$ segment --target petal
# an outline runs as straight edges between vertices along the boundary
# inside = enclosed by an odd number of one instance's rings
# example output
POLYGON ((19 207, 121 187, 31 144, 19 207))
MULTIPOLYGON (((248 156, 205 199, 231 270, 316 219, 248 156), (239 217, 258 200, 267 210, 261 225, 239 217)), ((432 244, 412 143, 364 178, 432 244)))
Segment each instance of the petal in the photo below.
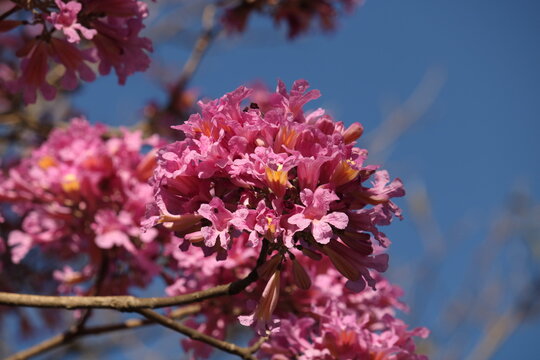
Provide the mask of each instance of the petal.
POLYGON ((301 214, 296 214, 292 216, 288 219, 288 223, 291 224, 296 225, 299 229, 300 231, 305 229, 306 228, 311 224, 311 220, 306 218, 305 217, 304 215, 300 213, 301 214))
POLYGON ((333 232, 329 224, 325 222, 314 220, 313 219, 312 226, 312 233, 315 240, 316 241, 321 244, 325 244, 329 243, 331 238, 333 234, 333 232))
POLYGON ((217 230, 210 226, 206 226, 208 227, 203 227, 202 226, 201 231, 205 240, 205 244, 207 247, 211 247, 215 246, 217 237, 219 233, 217 230))
POLYGON ((339 229, 345 229, 348 224, 349 218, 348 220, 348 216, 344 213, 340 212, 334 212, 322 217, 320 221, 328 223, 339 229))

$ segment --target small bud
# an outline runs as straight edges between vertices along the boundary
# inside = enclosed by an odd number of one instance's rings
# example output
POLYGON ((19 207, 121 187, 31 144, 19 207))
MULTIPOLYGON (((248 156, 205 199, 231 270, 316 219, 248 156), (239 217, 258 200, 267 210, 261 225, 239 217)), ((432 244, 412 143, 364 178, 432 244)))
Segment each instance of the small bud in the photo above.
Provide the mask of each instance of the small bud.
POLYGON ((151 151, 141 160, 136 169, 137 176, 139 180, 143 181, 147 181, 152 175, 155 168, 157 164, 156 153, 157 155, 157 150, 155 149, 151 151))
POLYGON ((204 240, 204 237, 201 231, 197 231, 185 235, 184 238, 186 240, 192 243, 195 243, 200 242, 204 240))
POLYGON ((352 281, 357 281, 360 277, 360 273, 358 269, 346 259, 331 248, 326 245, 322 250, 329 258, 337 270, 344 276, 348 279, 352 281))
POLYGON ((310 277, 304 268, 297 260, 293 260, 293 265, 292 267, 294 280, 298 287, 304 290, 305 290, 309 289, 311 285, 311 281, 310 277))
POLYGON ((330 179, 330 183, 337 187, 345 184, 350 182, 356 178, 359 174, 359 170, 355 170, 355 169, 351 167, 351 162, 347 160, 348 161, 342 161, 338 164, 334 170, 330 179))
POLYGON ((349 144, 355 141, 359 138, 360 138, 363 133, 364 129, 362 125, 357 122, 352 124, 348 129, 343 132, 343 136, 345 144, 349 144))
POLYGON ((318 261, 322 259, 322 255, 310 249, 303 247, 301 250, 303 254, 316 261, 318 261))
POLYGON ((282 260, 282 255, 278 254, 276 254, 257 269, 257 272, 260 278, 264 279, 268 279, 276 270, 278 266, 282 260))

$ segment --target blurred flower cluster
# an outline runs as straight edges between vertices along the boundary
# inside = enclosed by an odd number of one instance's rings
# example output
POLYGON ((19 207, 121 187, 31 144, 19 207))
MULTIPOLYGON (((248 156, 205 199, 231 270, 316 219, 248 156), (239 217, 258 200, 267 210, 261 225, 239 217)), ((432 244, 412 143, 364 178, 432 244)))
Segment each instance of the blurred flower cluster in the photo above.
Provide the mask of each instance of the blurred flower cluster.
POLYGON ((145 211, 145 204, 152 198, 152 188, 146 183, 155 163, 154 150, 143 156, 141 150, 145 147, 152 148, 161 144, 158 137, 143 139, 140 132, 122 131, 122 135, 105 138, 107 129, 104 125, 91 126, 85 119, 72 119, 68 128, 54 130, 47 141, 34 151, 18 165, 11 168, 7 176, 0 185, 0 200, 11 205, 11 210, 23 218, 21 228, 10 232, 7 241, 13 263, 20 263, 32 248, 38 247, 40 251, 64 264, 54 272, 55 279, 60 282, 59 291, 83 294, 89 281, 99 276, 100 271, 105 273, 101 286, 104 292, 112 294, 123 294, 132 286, 146 287, 160 270, 156 260, 160 257, 162 245, 169 241, 170 236, 155 229, 142 233, 139 225, 145 211), (69 264, 79 267, 76 271, 69 264))
POLYGON ((72 90, 78 85, 79 79, 89 82, 94 80, 96 76, 91 64, 96 64, 100 74, 105 75, 114 69, 121 84, 125 83, 127 77, 135 72, 146 70, 151 62, 147 52, 152 52, 152 45, 150 40, 139 35, 144 26, 142 21, 148 15, 147 7, 143 2, 134 0, 86 0, 65 2, 61 0, 49 1, 32 0, 28 1, 13 1, 1 0, 0 5, 0 13, 4 14, 0 23, 0 41, 13 49, 20 60, 17 77, 7 83, 7 88, 13 93, 22 93, 24 101, 28 103, 36 102, 38 91, 42 93, 45 99, 52 100, 56 95, 57 89, 48 81, 48 75, 57 64, 63 68, 60 84, 65 89, 72 90))
POLYGON ((227 8, 222 19, 227 29, 232 32, 243 32, 251 15, 255 13, 267 14, 274 19, 275 23, 279 24, 285 22, 287 26, 289 38, 294 38, 309 30, 313 22, 318 20, 322 29, 326 31, 334 30, 336 23, 336 18, 341 10, 350 11, 358 4, 362 2, 361 0, 249 0, 243 0, 227 8))

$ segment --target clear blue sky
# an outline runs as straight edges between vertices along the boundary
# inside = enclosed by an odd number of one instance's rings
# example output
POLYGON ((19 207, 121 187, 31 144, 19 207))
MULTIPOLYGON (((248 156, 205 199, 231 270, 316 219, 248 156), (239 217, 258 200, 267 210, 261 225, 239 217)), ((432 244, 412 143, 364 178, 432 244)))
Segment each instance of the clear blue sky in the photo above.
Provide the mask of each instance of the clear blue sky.
MULTIPOLYGON (((360 120, 368 132, 376 128, 394 105, 404 101, 414 90, 428 69, 439 69, 446 74, 446 81, 438 97, 423 117, 395 143, 384 165, 395 176, 401 177, 412 188, 418 181, 426 185, 434 215, 446 237, 466 214, 478 221, 478 237, 486 232, 487 223, 517 183, 528 183, 534 199, 539 201, 540 155, 540 30, 540 2, 533 0, 504 1, 482 0, 370 0, 353 14, 340 20, 341 25, 336 33, 329 35, 313 34, 288 43, 281 31, 276 31, 265 21, 254 22, 246 34, 231 41, 222 41, 212 48, 192 83, 206 97, 215 97, 254 80, 261 80, 273 87, 278 77, 289 84, 296 79, 305 78, 324 95, 313 105, 327 108, 337 119, 349 123, 360 120)), ((114 77, 103 78, 87 86, 77 97, 76 104, 91 120, 115 124, 133 124, 147 99, 164 99, 161 91, 142 74, 129 79, 126 88, 118 87, 114 77)), ((388 229, 394 242, 391 252, 395 266, 416 260, 422 251, 418 235, 411 222, 407 220, 388 229)), ((540 357, 537 342, 540 327, 537 321, 518 330, 492 359, 529 358, 540 357)), ((463 245, 463 254, 453 253, 447 273, 442 280, 452 287, 463 277, 463 259, 474 246, 473 239, 463 245)), ((169 45, 157 48, 157 54, 171 64, 181 64, 187 53, 187 47, 169 45)), ((436 310, 431 310, 421 322, 432 327, 439 325, 436 310)), ((441 286, 434 298, 444 298, 446 290, 441 286)))

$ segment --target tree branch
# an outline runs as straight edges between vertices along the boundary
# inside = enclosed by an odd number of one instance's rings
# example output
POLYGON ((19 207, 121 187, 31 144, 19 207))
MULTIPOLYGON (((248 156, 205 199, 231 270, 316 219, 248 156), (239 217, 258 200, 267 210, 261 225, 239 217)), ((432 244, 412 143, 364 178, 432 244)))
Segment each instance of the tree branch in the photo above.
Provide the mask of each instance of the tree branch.
POLYGON ((256 360, 256 357, 253 356, 253 352, 251 348, 240 347, 232 343, 218 339, 200 332, 192 328, 179 323, 154 311, 147 309, 141 309, 136 311, 149 319, 159 323, 164 326, 183 334, 194 340, 201 341, 216 348, 235 355, 247 360, 256 360))
MULTIPOLYGON (((77 329, 75 332, 69 330, 44 341, 30 348, 17 353, 5 359, 6 360, 24 360, 61 346, 67 345, 79 338, 85 336, 103 334, 123 330, 132 329, 149 325, 153 325, 157 323, 149 319, 140 319, 129 319, 121 323, 81 328, 77 329)), ((179 319, 199 312, 201 308, 200 305, 192 305, 187 307, 181 308, 171 312, 168 318, 173 319, 179 319)))
POLYGON ((172 112, 176 112, 176 107, 175 105, 178 97, 182 94, 198 67, 212 40, 216 34, 214 20, 216 9, 215 5, 211 4, 204 8, 202 19, 203 28, 195 43, 192 53, 184 65, 181 74, 174 87, 172 88, 167 107, 167 111, 172 112))
POLYGON ((4 13, 0 15, 0 21, 2 21, 14 13, 21 9, 22 8, 18 5, 15 5, 14 7, 4 13))
POLYGON ((139 298, 132 296, 53 296, 22 294, 0 292, 0 304, 10 306, 21 306, 32 307, 73 309, 82 308, 95 308, 114 309, 122 311, 127 311, 145 308, 159 308, 171 306, 176 306, 199 302, 208 299, 226 295, 233 294, 232 289, 236 288, 235 282, 188 294, 172 297, 159 297, 139 298))
POLYGON ((99 308, 114 309, 122 311, 131 311, 139 309, 153 309, 172 306, 177 306, 190 304, 217 297, 237 294, 243 290, 258 279, 257 268, 265 261, 269 245, 267 240, 264 240, 255 268, 244 278, 231 283, 222 285, 188 294, 171 297, 158 297, 140 298, 132 296, 54 296, 21 294, 0 292, 0 305, 31 307, 76 309, 79 308, 99 308))

